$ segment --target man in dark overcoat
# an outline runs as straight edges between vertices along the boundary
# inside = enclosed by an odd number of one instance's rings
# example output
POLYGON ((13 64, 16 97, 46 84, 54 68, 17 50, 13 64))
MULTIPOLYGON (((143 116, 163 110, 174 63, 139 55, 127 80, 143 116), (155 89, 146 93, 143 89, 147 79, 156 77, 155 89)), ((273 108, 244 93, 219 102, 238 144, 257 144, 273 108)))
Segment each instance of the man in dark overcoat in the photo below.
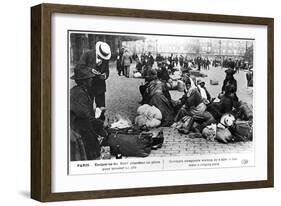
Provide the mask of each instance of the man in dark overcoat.
MULTIPOLYGON (((92 87, 93 79, 95 75, 91 70, 91 68, 84 65, 78 65, 74 68, 74 74, 71 79, 75 80, 76 84, 70 91, 70 128, 81 136, 86 152, 87 160, 99 159, 100 153, 100 144, 99 137, 103 136, 104 137, 106 136, 106 132, 104 130, 104 121, 95 118, 95 112, 93 108, 93 100, 90 94, 90 91, 92 87)), ((72 153, 76 151, 71 151, 72 153)))

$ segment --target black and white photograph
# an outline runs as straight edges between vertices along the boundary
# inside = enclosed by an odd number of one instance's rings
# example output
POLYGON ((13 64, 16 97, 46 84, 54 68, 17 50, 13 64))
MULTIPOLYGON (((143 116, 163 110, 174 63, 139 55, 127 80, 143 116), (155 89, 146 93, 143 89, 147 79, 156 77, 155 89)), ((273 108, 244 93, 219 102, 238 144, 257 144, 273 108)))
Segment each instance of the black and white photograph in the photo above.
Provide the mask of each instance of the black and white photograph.
POLYGON ((273 160, 274 149, 273 138, 274 123, 273 64, 273 18, 268 18, 190 13, 182 12, 108 8, 85 6, 42 4, 32 9, 32 96, 32 179, 31 184, 34 197, 42 201, 66 200, 143 195, 149 195, 273 187, 273 160))
MULTIPOLYGON (((68 31, 68 46, 69 106, 69 161, 109 160, 139 158, 143 158, 196 157, 223 154, 254 154, 253 118, 254 66, 254 39, 219 37, 155 35, 120 33, 111 33, 88 31, 68 31)), ((248 159, 243 159, 242 164, 247 165, 248 159)))

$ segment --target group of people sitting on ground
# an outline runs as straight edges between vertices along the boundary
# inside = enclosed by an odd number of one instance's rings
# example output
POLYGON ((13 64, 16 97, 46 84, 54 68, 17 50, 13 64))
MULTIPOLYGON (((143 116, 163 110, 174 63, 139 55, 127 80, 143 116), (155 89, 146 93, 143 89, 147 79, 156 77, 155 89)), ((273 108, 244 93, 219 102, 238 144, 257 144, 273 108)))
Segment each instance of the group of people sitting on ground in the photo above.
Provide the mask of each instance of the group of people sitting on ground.
MULTIPOLYGON (((218 98, 212 98, 210 94, 205 86, 205 82, 199 80, 197 82, 187 73, 184 74, 181 79, 185 83, 184 95, 177 101, 172 100, 167 83, 166 79, 165 79, 161 69, 155 70, 156 69, 151 69, 148 76, 145 77, 145 84, 139 87, 142 98, 141 104, 148 104, 157 107, 163 115, 161 126, 171 126, 178 122, 187 120, 188 116, 189 123, 186 127, 179 131, 187 134, 191 131, 200 132, 208 125, 219 122, 222 116, 227 113, 231 113, 236 117, 241 116, 241 109, 239 110, 240 106, 245 103, 239 101, 236 93, 237 91, 237 82, 234 77, 235 71, 230 68, 225 71, 226 75, 225 79, 223 82, 221 93, 218 94, 218 98)), ((252 120, 252 113, 248 113, 242 117, 245 120, 252 120)))

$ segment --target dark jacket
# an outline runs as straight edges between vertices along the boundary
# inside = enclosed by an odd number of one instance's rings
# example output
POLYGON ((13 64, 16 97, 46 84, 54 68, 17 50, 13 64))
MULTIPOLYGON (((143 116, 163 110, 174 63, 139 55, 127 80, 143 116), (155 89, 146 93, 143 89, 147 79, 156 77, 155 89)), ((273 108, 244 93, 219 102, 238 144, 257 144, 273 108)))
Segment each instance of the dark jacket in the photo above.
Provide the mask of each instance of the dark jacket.
POLYGON ((154 63, 154 59, 152 55, 151 55, 149 56, 148 57, 148 64, 152 67, 154 63))
POLYGON ((122 58, 123 52, 119 52, 116 57, 117 70, 121 68, 122 64, 122 58))
POLYGON ((97 76, 93 78, 94 80, 92 86, 92 92, 95 94, 100 94, 106 92, 106 80, 109 76, 109 66, 108 61, 103 61, 101 65, 97 66, 95 66, 95 69, 102 74, 104 74, 106 75, 106 79, 103 79, 99 76, 97 76))
POLYGON ((222 115, 226 113, 231 113, 233 108, 233 102, 232 98, 225 96, 223 96, 220 101, 221 102, 214 102, 210 103, 207 107, 207 111, 211 113, 216 120, 219 121, 222 115))
POLYGON ((233 78, 229 79, 225 79, 223 83, 222 90, 223 92, 228 93, 235 93, 237 90, 237 81, 233 78))
MULTIPOLYGON (((106 80, 109 76, 109 66, 108 61, 103 61, 101 65, 97 66, 96 63, 96 59, 95 50, 91 50, 84 52, 81 56, 80 61, 79 59, 79 64, 85 65, 96 70, 102 74, 106 74, 106 80)), ((93 87, 91 90, 91 95, 95 96, 95 94, 100 94, 105 92, 106 90, 106 83, 104 79, 102 79, 98 76, 94 77, 93 87)))
POLYGON ((95 114, 93 108, 93 101, 90 96, 86 89, 78 85, 73 87, 70 91, 70 126, 73 130, 81 135, 84 143, 88 159, 96 159, 100 154, 100 145, 98 139, 98 135, 104 135, 103 125, 102 121, 95 118, 95 114))
POLYGON ((166 81, 167 82, 170 78, 169 74, 166 68, 164 67, 166 66, 162 66, 160 70, 158 70, 158 75, 160 79, 166 81))

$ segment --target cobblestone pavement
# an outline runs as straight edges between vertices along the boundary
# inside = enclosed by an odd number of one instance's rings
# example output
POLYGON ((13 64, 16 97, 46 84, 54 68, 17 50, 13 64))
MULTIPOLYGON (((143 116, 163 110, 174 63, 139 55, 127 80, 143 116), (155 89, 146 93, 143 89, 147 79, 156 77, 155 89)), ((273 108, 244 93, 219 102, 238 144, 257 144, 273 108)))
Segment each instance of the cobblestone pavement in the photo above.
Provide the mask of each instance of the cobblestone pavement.
MULTIPOLYGON (((243 142, 224 144, 216 141, 212 142, 207 140, 203 138, 191 138, 187 135, 181 134, 172 128, 164 128, 164 137, 165 137, 163 145, 160 149, 154 150, 153 149, 149 157, 154 157, 177 156, 183 156, 198 155, 219 154, 252 152, 253 150, 253 142, 243 142)), ((160 128, 156 129, 160 131, 160 128)))

